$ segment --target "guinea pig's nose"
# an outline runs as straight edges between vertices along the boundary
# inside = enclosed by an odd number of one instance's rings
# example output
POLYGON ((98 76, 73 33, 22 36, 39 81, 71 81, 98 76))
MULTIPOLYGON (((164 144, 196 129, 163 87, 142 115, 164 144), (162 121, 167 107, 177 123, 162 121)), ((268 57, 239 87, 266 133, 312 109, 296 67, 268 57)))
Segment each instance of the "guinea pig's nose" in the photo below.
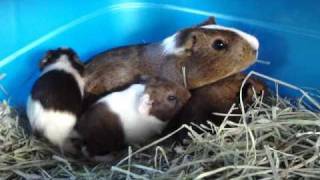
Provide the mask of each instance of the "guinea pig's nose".
POLYGON ((149 99, 145 101, 146 105, 152 106, 154 104, 154 100, 149 99))

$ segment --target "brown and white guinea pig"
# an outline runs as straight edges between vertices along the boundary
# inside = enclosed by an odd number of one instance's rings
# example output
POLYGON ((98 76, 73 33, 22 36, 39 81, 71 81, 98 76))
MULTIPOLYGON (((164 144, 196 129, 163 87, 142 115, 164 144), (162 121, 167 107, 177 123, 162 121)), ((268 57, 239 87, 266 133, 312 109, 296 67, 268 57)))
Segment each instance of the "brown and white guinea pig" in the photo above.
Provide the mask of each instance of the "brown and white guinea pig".
POLYGON ((255 62, 259 45, 257 38, 249 34, 237 29, 216 25, 212 17, 200 25, 183 29, 179 31, 159 42, 126 46, 108 50, 95 56, 86 64, 85 75, 88 80, 86 84, 85 90, 88 94, 98 96, 132 81, 135 76, 141 74, 146 74, 154 76, 159 76, 176 82, 183 85, 186 79, 187 89, 193 89, 198 88, 215 82, 245 69, 255 62), (185 80, 182 71, 183 66, 186 70, 186 75, 185 80))
POLYGON ((90 157, 94 157, 108 154, 119 150, 130 144, 140 144, 145 143, 153 137, 160 134, 167 124, 177 113, 188 100, 191 97, 189 91, 182 86, 170 81, 155 77, 143 77, 144 80, 139 83, 132 84, 122 91, 113 92, 103 97, 85 111, 78 122, 76 128, 84 142, 86 151, 90 157))
POLYGON ((53 144, 60 147, 61 150, 68 151, 68 147, 71 144, 65 144, 76 123, 77 119, 81 112, 83 95, 84 93, 84 85, 85 83, 83 77, 84 66, 79 60, 78 56, 72 49, 66 48, 59 48, 57 49, 48 51, 45 56, 40 62, 41 75, 36 81, 32 88, 30 97, 29 95, 26 109, 28 118, 33 132, 38 135, 46 138, 53 144))

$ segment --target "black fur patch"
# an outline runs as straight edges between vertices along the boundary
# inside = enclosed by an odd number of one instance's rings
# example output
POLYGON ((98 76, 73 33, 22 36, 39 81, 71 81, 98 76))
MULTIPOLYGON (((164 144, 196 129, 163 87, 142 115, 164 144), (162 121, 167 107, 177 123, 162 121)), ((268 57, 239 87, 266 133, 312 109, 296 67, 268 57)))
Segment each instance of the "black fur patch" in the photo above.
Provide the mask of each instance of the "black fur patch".
POLYGON ((73 49, 69 48, 57 48, 59 49, 51 50, 47 51, 47 52, 44 58, 42 58, 47 60, 44 63, 43 60, 40 62, 40 69, 42 70, 49 65, 57 62, 57 61, 62 55, 66 55, 68 59, 71 64, 71 66, 77 70, 82 77, 84 71, 84 67, 82 63, 81 63, 77 54, 73 49))
POLYGON ((125 139, 123 129, 121 123, 117 114, 113 113, 105 103, 97 103, 90 107, 81 117, 77 123, 75 127, 80 134, 83 139, 88 151, 90 155, 105 155, 111 152, 115 152, 120 150, 125 147, 125 139))
POLYGON ((63 71, 57 70, 52 71, 48 72, 43 75, 37 80, 32 89, 32 100, 39 100, 41 104, 45 109, 60 110, 67 111, 77 115, 81 112, 82 99, 81 92, 78 84, 75 78, 70 74, 63 71))

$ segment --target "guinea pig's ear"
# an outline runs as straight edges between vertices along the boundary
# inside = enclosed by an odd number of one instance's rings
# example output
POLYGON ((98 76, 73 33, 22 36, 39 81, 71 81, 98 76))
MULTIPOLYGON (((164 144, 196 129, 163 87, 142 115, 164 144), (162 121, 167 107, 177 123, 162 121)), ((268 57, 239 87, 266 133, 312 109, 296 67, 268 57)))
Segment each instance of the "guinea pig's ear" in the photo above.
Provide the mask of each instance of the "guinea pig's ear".
POLYGON ((211 16, 207 19, 207 20, 195 26, 195 27, 199 27, 207 25, 211 25, 216 24, 216 22, 215 17, 211 16))
POLYGON ((80 59, 77 53, 73 53, 71 57, 72 59, 78 62, 80 62, 80 59))
POLYGON ((162 45, 164 49, 164 54, 168 55, 185 56, 191 56, 194 51, 196 51, 197 47, 196 45, 200 43, 199 39, 203 38, 203 32, 200 31, 199 28, 188 28, 182 30, 171 36, 165 39, 162 43, 162 45))
POLYGON ((48 51, 47 51, 43 58, 40 60, 39 65, 40 70, 42 70, 47 64, 50 58, 52 58, 53 54, 54 53, 50 50, 48 51))
POLYGON ((74 49, 70 48, 62 48, 62 50, 66 52, 70 59, 75 61, 80 62, 80 59, 78 55, 74 49))
POLYGON ((203 35, 201 32, 193 30, 194 29, 188 29, 184 31, 181 31, 178 37, 177 38, 177 45, 176 43, 177 49, 183 49, 183 53, 181 53, 182 55, 191 56, 197 49, 197 45, 199 42, 199 38, 200 40, 202 35, 203 37, 203 35))
MULTIPOLYGON (((216 24, 215 18, 212 16, 205 21, 200 24, 196 25, 195 27, 189 28, 182 30, 175 35, 174 38, 173 44, 176 44, 173 46, 168 46, 170 51, 172 54, 188 56, 190 56, 196 51, 199 46, 201 41, 204 37, 203 36, 203 32, 199 31, 199 27, 207 25, 216 24)), ((170 37, 169 40, 171 40, 170 37)))

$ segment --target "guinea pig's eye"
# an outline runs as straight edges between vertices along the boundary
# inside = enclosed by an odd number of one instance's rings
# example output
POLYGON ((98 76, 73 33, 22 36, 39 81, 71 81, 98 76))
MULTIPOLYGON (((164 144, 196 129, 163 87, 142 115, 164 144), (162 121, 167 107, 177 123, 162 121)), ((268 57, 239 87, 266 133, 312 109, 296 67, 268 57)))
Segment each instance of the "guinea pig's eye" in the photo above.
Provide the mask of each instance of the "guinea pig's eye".
POLYGON ((218 50, 222 50, 226 48, 227 46, 227 45, 223 40, 219 39, 218 39, 214 41, 212 45, 212 46, 214 49, 220 51, 218 50))
POLYGON ((171 95, 167 97, 167 100, 170 101, 176 101, 178 99, 176 98, 178 97, 171 95))

